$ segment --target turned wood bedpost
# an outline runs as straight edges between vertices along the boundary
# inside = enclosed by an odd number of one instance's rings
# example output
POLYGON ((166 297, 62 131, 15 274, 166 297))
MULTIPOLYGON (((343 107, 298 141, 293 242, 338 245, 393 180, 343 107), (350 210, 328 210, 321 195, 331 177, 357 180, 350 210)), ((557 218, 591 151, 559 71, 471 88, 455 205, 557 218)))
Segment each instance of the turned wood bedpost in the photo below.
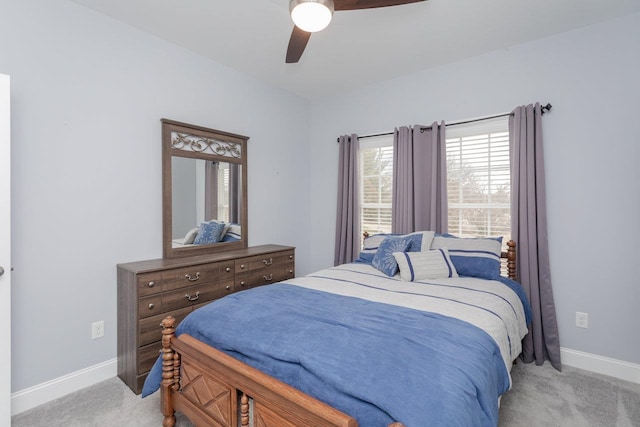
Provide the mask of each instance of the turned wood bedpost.
POLYGON ((174 351, 170 348, 171 342, 171 338, 175 336, 175 318, 168 316, 161 322, 162 330, 162 372, 161 395, 161 408, 164 416, 163 423, 163 427, 174 427, 176 422, 175 413, 172 403, 171 389, 175 386, 179 376, 179 355, 174 355, 174 351))
POLYGON ((513 280, 516 280, 517 275, 516 260, 516 242, 510 239, 507 243, 508 248, 507 251, 507 267, 508 277, 513 280))
POLYGON ((249 399, 247 395, 243 392, 241 392, 240 405, 240 409, 241 427, 248 427, 250 420, 249 413, 250 409, 249 404, 249 399))

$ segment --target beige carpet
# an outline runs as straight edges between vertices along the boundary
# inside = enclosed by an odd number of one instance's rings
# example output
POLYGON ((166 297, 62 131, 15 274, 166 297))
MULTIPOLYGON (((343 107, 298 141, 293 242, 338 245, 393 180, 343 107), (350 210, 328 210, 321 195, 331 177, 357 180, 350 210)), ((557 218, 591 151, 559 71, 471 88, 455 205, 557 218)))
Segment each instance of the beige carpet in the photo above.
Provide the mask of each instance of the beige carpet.
MULTIPOLYGON (((640 385, 565 366, 562 372, 557 372, 547 362, 542 366, 519 363, 512 370, 513 388, 502 397, 499 427, 640 427, 640 385)), ((12 427, 53 427, 57 426, 74 427, 158 427, 162 425, 162 417, 159 410, 159 392, 144 399, 135 395, 117 378, 113 378, 13 417, 12 427)), ((177 427, 192 427, 191 423, 179 414, 177 427)))
POLYGON ((551 427, 640 427, 640 384, 633 383, 575 368, 564 367, 562 372, 557 372, 548 362, 541 366, 519 363, 512 370, 513 388, 502 397, 499 426, 504 427, 544 426, 551 427))

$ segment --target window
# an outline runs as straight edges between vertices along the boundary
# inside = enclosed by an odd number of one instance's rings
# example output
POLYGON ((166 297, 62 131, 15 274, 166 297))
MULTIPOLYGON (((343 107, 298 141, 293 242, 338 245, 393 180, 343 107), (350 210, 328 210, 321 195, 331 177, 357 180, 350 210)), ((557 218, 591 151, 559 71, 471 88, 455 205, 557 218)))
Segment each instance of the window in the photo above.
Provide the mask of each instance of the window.
POLYGON ((500 235, 505 242, 510 239, 510 174, 508 117, 501 118, 448 127, 446 143, 447 159, 448 225, 449 233, 464 237, 500 235))
POLYGON ((393 135, 376 136, 360 141, 360 207, 361 229, 371 234, 391 232, 392 193, 393 167, 393 135))
MULTIPOLYGON (((448 213, 449 232, 462 237, 467 237, 497 235, 504 236, 503 243, 510 239, 510 171, 508 125, 508 116, 495 119, 486 120, 447 127, 447 138, 446 143, 447 157, 448 213)), ((378 136, 360 140, 361 229, 371 234, 378 233, 390 233, 391 223, 393 174, 393 135, 378 136)))
POLYGON ((217 180, 218 186, 217 192, 218 196, 217 201, 218 205, 217 208, 218 214, 217 218, 226 222, 230 222, 229 192, 230 184, 229 180, 230 164, 226 162, 220 162, 219 164, 217 180))

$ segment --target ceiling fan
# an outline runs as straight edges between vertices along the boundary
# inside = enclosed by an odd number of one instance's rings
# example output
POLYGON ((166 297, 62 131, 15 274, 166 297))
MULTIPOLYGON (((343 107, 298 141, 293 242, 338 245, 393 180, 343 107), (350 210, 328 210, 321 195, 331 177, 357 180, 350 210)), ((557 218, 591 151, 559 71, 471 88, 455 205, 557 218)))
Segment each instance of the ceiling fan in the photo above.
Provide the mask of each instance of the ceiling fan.
POLYGON ((426 0, 290 0, 290 13, 295 25, 292 32, 289 43, 286 56, 286 63, 297 63, 305 49, 312 32, 320 31, 326 27, 331 20, 334 11, 343 11, 383 7, 403 5, 426 0))

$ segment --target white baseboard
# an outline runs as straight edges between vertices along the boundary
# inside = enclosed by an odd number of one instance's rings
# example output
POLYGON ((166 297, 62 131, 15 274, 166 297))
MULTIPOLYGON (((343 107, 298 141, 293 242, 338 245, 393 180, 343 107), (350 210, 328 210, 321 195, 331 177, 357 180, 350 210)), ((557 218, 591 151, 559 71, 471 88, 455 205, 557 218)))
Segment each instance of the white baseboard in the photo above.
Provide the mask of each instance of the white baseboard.
POLYGON ((37 385, 11 394, 11 412, 13 416, 23 412, 71 393, 105 380, 117 376, 117 357, 104 362, 37 385))
MULTIPOLYGON (((11 411, 13 416, 23 412, 89 386, 116 376, 117 372, 117 358, 104 362, 58 378, 23 390, 12 394, 11 411)), ((602 374, 640 384, 640 365, 593 354, 583 352, 566 348, 561 348, 562 364, 602 374)))
POLYGON ((606 375, 620 379, 640 384, 640 364, 628 362, 566 348, 561 348, 561 358, 562 364, 606 375))

